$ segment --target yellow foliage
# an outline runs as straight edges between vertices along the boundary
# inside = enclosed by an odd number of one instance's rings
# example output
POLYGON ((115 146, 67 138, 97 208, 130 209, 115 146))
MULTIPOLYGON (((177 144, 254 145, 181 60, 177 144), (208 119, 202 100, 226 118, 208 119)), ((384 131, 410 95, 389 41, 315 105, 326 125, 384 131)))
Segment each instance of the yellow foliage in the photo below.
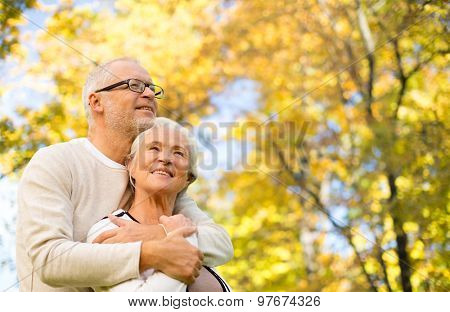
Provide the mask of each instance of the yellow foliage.
POLYGON ((422 241, 418 240, 416 241, 415 241, 414 245, 411 251, 410 250, 410 255, 412 259, 422 259, 424 256, 424 245, 422 241))
MULTIPOLYGON (((406 222, 403 224, 403 228, 406 233, 413 233, 418 231, 419 229, 419 225, 417 223, 413 222, 406 222)), ((416 241, 419 242, 421 241, 416 241)))
MULTIPOLYGON (((396 240, 403 228, 409 241, 406 250, 413 273, 410 279, 414 290, 425 290, 425 276, 433 276, 443 284, 448 277, 447 258, 438 250, 444 250, 447 238, 449 199, 448 194, 450 142, 447 131, 450 125, 448 105, 448 52, 448 41, 436 34, 444 33, 446 9, 439 4, 429 3, 423 8, 415 1, 380 1, 375 9, 370 2, 365 3, 369 29, 376 44, 374 81, 371 86, 367 47, 357 23, 354 1, 265 1, 261 0, 224 2, 203 0, 181 1, 139 1, 117 0, 113 8, 94 10, 65 1, 46 21, 48 31, 62 39, 66 45, 44 32, 39 34, 36 48, 40 58, 28 74, 51 79, 46 91, 54 97, 46 106, 38 109, 18 108, 23 124, 12 124, 6 119, 0 119, 0 156, 2 173, 21 169, 38 147, 86 135, 87 126, 80 97, 83 81, 96 62, 100 63, 116 57, 127 56, 137 58, 149 71, 155 82, 167 90, 167 98, 160 102, 159 114, 199 125, 203 116, 215 113, 216 107, 211 105, 214 95, 242 79, 250 80, 259 86, 255 111, 247 112, 246 96, 236 95, 237 108, 245 112, 229 122, 237 122, 239 126, 219 139, 251 142, 254 148, 249 155, 253 170, 211 171, 211 176, 220 176, 219 185, 212 185, 206 176, 201 178, 207 187, 195 191, 204 202, 201 207, 210 210, 231 234, 235 248, 235 258, 220 270, 235 290, 248 291, 333 291, 369 290, 370 286, 363 268, 375 279, 380 290, 387 290, 376 246, 348 228, 376 237, 386 251, 382 255, 393 290, 402 290, 396 240), (272 145, 271 135, 280 133, 277 122, 289 122, 308 126, 302 142, 284 137, 276 142, 283 151, 292 148, 290 162, 284 163, 277 152, 268 154, 267 147, 272 145), (270 115, 275 123, 271 129, 254 127, 267 121, 270 115), (397 56, 402 57, 403 73, 408 80, 403 86, 397 56), (398 38, 397 33, 406 20, 411 27, 398 38), (356 259, 355 252, 365 254, 361 263, 356 259), (429 23, 416 25, 427 14, 429 23), (395 51, 393 37, 397 40, 399 50, 395 51)), ((12 52, 24 62, 26 55, 22 45, 12 45, 12 52)))

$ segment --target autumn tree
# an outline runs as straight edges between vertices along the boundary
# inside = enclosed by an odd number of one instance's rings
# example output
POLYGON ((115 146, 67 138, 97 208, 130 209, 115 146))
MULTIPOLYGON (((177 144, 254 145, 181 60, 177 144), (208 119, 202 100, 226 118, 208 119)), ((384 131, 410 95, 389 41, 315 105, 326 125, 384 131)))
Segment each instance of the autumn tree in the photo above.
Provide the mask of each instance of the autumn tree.
POLYGON ((241 110, 248 111, 235 121, 227 140, 249 142, 252 150, 241 166, 223 174, 218 188, 202 178, 192 186, 199 205, 206 208, 231 233, 235 249, 235 260, 220 269, 235 291, 319 291, 323 290, 432 291, 449 289, 448 250, 449 147, 448 80, 448 4, 444 1, 343 0, 227 1, 184 0, 144 1, 117 0, 112 8, 101 5, 95 9, 65 1, 50 16, 36 43, 40 61, 32 65, 28 75, 50 80, 49 92, 52 100, 35 110, 25 106, 17 107, 18 120, 0 117, 0 174, 8 175, 18 174, 39 147, 86 135, 87 126, 81 101, 81 89, 87 73, 98 63, 124 55, 138 58, 156 82, 167 90, 167 98, 160 102, 159 114, 198 125, 203 117, 215 112, 211 98, 229 85, 247 79, 255 83, 259 97, 256 109, 248 110, 248 103, 242 100, 241 110))
POLYGON ((31 8, 35 6, 36 0, 23 0, 15 1, 9 0, 0 1, 0 59, 2 59, 11 52, 13 46, 18 44, 18 38, 19 34, 18 25, 22 19, 21 15, 25 9, 31 8))
POLYGON ((246 121, 275 126, 262 130, 267 140, 254 140, 257 149, 253 157, 264 159, 253 173, 230 173, 223 179, 223 192, 234 191, 233 209, 237 217, 233 227, 239 231, 247 226, 241 220, 247 217, 258 220, 260 226, 251 227, 251 235, 237 237, 237 265, 229 269, 232 276, 237 267, 246 266, 249 274, 239 278, 235 284, 245 288, 260 284, 263 289, 286 289, 283 283, 287 280, 296 280, 296 290, 348 289, 387 290, 447 290, 449 279, 445 248, 449 220, 448 214, 449 146, 448 136, 449 117, 446 109, 448 46, 448 30, 445 23, 448 5, 441 1, 242 1, 234 7, 223 30, 222 50, 226 59, 224 71, 229 78, 244 76, 260 83, 261 109, 246 116, 246 121), (344 239, 352 253, 352 260, 325 246, 323 235, 332 231, 344 239), (280 131, 286 123, 296 124, 299 132, 304 124, 308 126, 306 134, 301 141, 280 131), (295 251, 291 248, 302 242, 302 236, 315 237, 313 249, 306 253, 307 245, 295 251), (261 273, 260 262, 266 262, 267 275, 261 273), (292 255, 283 261, 280 256, 286 253, 292 255), (282 262, 285 269, 276 270, 282 262))
POLYGON ((199 122, 199 117, 214 110, 210 102, 210 94, 221 89, 220 76, 216 74, 221 63, 215 48, 211 43, 214 36, 215 20, 219 10, 206 1, 164 1, 165 4, 129 1, 115 1, 115 11, 105 10, 93 11, 89 8, 76 6, 68 2, 63 3, 46 22, 45 31, 40 32, 37 44, 40 60, 31 67, 29 74, 38 78, 42 78, 55 82, 54 87, 47 88, 53 100, 37 110, 31 110, 25 106, 16 107, 17 113, 23 121, 15 124, 11 119, 5 119, 0 124, 2 135, 0 146, 3 174, 10 174, 22 168, 29 160, 37 149, 44 146, 86 135, 87 127, 81 93, 85 78, 90 70, 98 64, 117 57, 127 56, 136 58, 148 69, 155 83, 166 88, 166 98, 159 102, 159 115, 167 116, 179 121, 187 121, 195 124, 199 122))

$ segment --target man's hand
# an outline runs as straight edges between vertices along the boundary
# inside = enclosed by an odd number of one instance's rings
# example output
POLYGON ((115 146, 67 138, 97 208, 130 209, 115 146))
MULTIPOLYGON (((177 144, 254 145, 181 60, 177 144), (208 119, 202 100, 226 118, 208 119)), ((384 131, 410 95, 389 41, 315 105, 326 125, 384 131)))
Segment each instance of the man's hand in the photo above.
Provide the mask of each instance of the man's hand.
POLYGON ((190 226, 177 229, 171 232, 164 240, 156 241, 149 241, 142 244, 140 264, 140 268, 141 272, 149 268, 153 268, 162 272, 169 276, 187 284, 193 283, 200 273, 203 259, 203 255, 198 249, 193 246, 184 238, 191 235, 196 232, 196 227, 190 226))
POLYGON ((93 243, 122 243, 142 241, 159 239, 163 239, 165 236, 164 230, 158 225, 145 225, 132 221, 125 220, 117 217, 113 215, 108 215, 111 222, 118 226, 118 228, 106 231, 102 233, 94 239, 93 243))
POLYGON ((164 215, 159 218, 159 222, 164 225, 164 226, 168 232, 171 232, 179 228, 186 227, 194 226, 193 222, 188 218, 181 214, 176 214, 178 215, 169 216, 169 217, 164 215))

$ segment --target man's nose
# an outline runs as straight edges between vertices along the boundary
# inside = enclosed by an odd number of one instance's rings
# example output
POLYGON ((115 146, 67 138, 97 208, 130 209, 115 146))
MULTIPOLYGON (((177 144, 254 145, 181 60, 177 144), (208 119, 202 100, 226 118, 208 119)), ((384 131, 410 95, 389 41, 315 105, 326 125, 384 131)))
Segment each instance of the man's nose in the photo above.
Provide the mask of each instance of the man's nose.
POLYGON ((143 97, 151 98, 153 101, 155 98, 155 94, 153 90, 149 87, 145 87, 144 92, 142 94, 143 97))

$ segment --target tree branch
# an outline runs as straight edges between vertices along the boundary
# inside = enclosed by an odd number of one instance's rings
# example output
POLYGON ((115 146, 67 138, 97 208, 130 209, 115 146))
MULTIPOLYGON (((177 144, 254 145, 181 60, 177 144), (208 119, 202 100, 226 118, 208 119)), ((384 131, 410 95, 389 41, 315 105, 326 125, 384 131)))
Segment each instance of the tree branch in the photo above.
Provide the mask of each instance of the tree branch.
POLYGON ((318 194, 307 187, 304 179, 304 175, 299 175, 294 172, 288 164, 283 154, 276 143, 274 141, 273 144, 274 148, 277 149, 277 154, 283 167, 296 182, 302 187, 302 191, 306 192, 310 197, 312 197, 319 210, 324 213, 329 221, 339 232, 339 233, 345 237, 348 243, 352 248, 354 252, 365 277, 370 286, 370 290, 377 292, 378 290, 373 280, 370 275, 365 268, 364 261, 360 253, 357 249, 352 240, 351 228, 350 225, 340 225, 322 203, 318 194))
POLYGON ((379 262, 382 268, 383 276, 383 280, 387 287, 389 292, 392 292, 392 288, 388 278, 387 269, 386 263, 385 262, 382 256, 384 251, 380 246, 380 242, 377 237, 376 241, 377 243, 376 251, 377 255, 378 262, 379 262))
POLYGON ((397 98, 395 111, 394 114, 394 119, 397 120, 398 118, 398 113, 399 109, 402 104, 404 95, 406 90, 407 81, 408 77, 405 74, 402 62, 402 59, 398 43, 398 38, 394 38, 392 41, 394 48, 394 49, 396 60, 398 71, 398 76, 400 83, 400 90, 397 98))
POLYGON ((369 117, 373 117, 372 107, 373 97, 373 90, 375 71, 375 55, 374 57, 375 46, 371 31, 368 23, 367 18, 362 7, 360 0, 356 0, 358 22, 359 30, 361 34, 366 52, 367 53, 366 57, 369 65, 369 75, 367 85, 367 95, 366 99, 367 111, 369 117))

